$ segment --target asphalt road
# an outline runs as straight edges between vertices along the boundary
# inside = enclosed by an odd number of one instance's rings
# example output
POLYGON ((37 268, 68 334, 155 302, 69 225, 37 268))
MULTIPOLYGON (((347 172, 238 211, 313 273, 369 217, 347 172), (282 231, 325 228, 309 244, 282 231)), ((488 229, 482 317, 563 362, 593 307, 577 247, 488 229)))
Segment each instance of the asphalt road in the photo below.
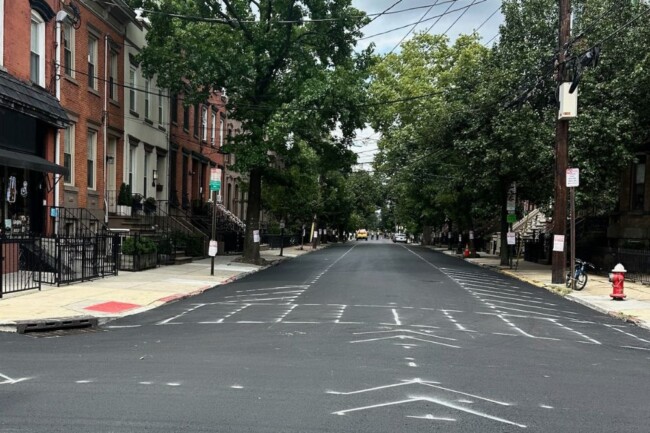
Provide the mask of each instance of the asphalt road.
POLYGON ((300 257, 195 297, 113 322, 94 332, 32 335, 0 334, 0 432, 370 432, 613 432, 649 432, 650 420, 650 333, 572 303, 540 289, 428 249, 382 241, 369 241, 335 246, 300 257))

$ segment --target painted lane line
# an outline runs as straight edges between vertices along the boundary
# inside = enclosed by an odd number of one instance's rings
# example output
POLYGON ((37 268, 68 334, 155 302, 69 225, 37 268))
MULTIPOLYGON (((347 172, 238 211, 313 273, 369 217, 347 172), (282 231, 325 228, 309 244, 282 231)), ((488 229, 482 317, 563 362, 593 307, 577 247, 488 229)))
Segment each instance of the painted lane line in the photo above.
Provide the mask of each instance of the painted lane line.
POLYGON ((0 378, 6 379, 5 380, 0 382, 0 384, 14 384, 31 379, 32 378, 27 377, 23 378, 14 379, 1 373, 0 374, 0 378))
POLYGON ((244 298, 238 301, 250 303, 255 303, 263 301, 270 301, 275 300, 284 301, 284 303, 291 303, 298 297, 296 296, 288 296, 284 297, 275 297, 256 299, 258 298, 244 298))
POLYGON ((133 328, 137 328, 143 326, 141 325, 109 325, 111 326, 106 326, 106 328, 113 329, 133 328))
POLYGON ((529 308, 539 309, 548 311, 565 313, 570 314, 578 314, 576 313, 557 309, 533 305, 517 303, 515 302, 504 301, 496 299, 492 299, 488 300, 484 300, 487 302, 492 302, 500 304, 512 305, 517 306, 529 308))
POLYGON ((646 340, 635 335, 624 331, 622 329, 618 329, 618 328, 611 325, 604 325, 618 332, 622 333, 635 339, 646 343, 650 343, 650 341, 646 340))
POLYGON ((598 341, 589 337, 583 333, 575 330, 558 322, 557 319, 548 319, 548 322, 549 321, 560 327, 578 335, 592 343, 599 345, 601 345, 602 344, 598 341))
POLYGON ((164 325, 168 324, 174 320, 183 316, 193 311, 206 305, 207 304, 195 304, 195 306, 188 309, 182 313, 168 319, 166 319, 155 324, 158 325, 164 325))
POLYGON ((460 403, 473 404, 474 402, 472 400, 464 399, 458 399, 457 401, 460 403))
POLYGON ((518 337, 521 335, 517 334, 506 333, 498 332, 492 332, 492 335, 511 336, 518 337))
POLYGON ((470 291, 482 292, 480 294, 488 293, 494 295, 494 296, 499 295, 507 295, 512 298, 523 298, 522 300, 530 301, 543 302, 544 300, 543 298, 532 296, 522 295, 517 291, 503 290, 496 291, 486 290, 480 287, 468 286, 464 287, 470 291))
POLYGON ((405 329, 395 329, 393 330, 375 331, 371 331, 357 332, 352 335, 363 335, 374 334, 393 333, 397 332, 408 333, 424 336, 437 338, 452 341, 457 341, 457 339, 448 337, 443 337, 432 334, 431 333, 421 332, 405 329))
POLYGON ((259 291, 279 290, 292 289, 301 289, 305 290, 309 288, 309 286, 307 285, 290 285, 288 286, 283 286, 268 288, 252 289, 236 291, 236 293, 243 293, 259 291))
POLYGON ((410 362, 408 363, 409 367, 417 367, 417 364, 414 362, 410 362))
POLYGON ((154 382, 146 381, 141 381, 143 382, 138 382, 138 384, 143 385, 152 385, 153 383, 154 382))
POLYGON ((414 340, 431 344, 444 346, 447 347, 460 349, 462 347, 458 346, 449 344, 435 341, 428 340, 410 336, 402 335, 396 335, 398 336, 383 337, 371 339, 359 340, 351 341, 348 343, 362 343, 378 341, 387 340, 397 339, 402 340, 414 340))
MULTIPOLYGON (((458 323, 456 319, 450 314, 449 310, 441 310, 448 320, 452 322, 457 328, 458 329, 462 331, 469 331, 464 326, 458 323)), ((472 331, 470 332, 475 332, 473 331, 472 331)))
POLYGON ((165 384, 168 386, 176 387, 181 385, 180 383, 176 382, 170 382, 165 384))
POLYGON ((219 324, 223 323, 224 319, 223 318, 215 321, 209 321, 197 322, 200 324, 219 324))
MULTIPOLYGON (((540 304, 551 306, 557 306, 557 304, 540 301, 535 300, 523 299, 515 299, 511 296, 505 296, 497 295, 490 293, 484 293, 484 291, 481 291, 480 296, 501 299, 512 300, 517 300, 523 302, 531 303, 540 304)), ((474 292, 474 291, 479 292, 479 290, 475 289, 472 289, 469 291, 474 292)))
POLYGON ((243 389, 244 387, 240 385, 233 385, 229 388, 236 389, 243 389))
POLYGON ((426 328, 436 329, 440 329, 441 328, 437 326, 427 325, 412 325, 413 327, 426 328))
POLYGON ((245 324, 264 324, 268 322, 260 321, 238 321, 234 323, 245 324))
POLYGON ((392 388, 406 386, 414 384, 421 384, 425 383, 432 384, 439 384, 439 382, 431 381, 423 381, 418 378, 409 380, 405 380, 401 382, 396 384, 392 384, 369 388, 360 390, 347 392, 343 392, 328 390, 325 391, 326 394, 343 395, 352 395, 359 394, 392 388))
POLYGON ((501 319, 503 321, 509 326, 524 336, 534 339, 550 340, 555 341, 560 341, 559 339, 547 337, 541 337, 535 336, 526 332, 507 319, 502 315, 497 315, 497 317, 501 319))
POLYGON ((276 322, 280 322, 289 314, 299 305, 295 304, 289 308, 286 312, 277 319, 276 318, 276 322))
POLYGON ((392 312, 394 317, 395 323, 397 326, 401 326, 402 324, 400 320, 397 312, 396 309, 392 309, 392 312))
POLYGON ((438 383, 434 382, 421 381, 420 383, 425 386, 443 390, 454 393, 481 400, 502 406, 511 406, 511 404, 509 403, 487 398, 472 394, 456 390, 441 386, 438 383))
POLYGON ((386 403, 367 406, 350 409, 341 411, 334 412, 331 414, 340 415, 344 415, 347 413, 364 410, 395 405, 397 405, 419 401, 423 400, 419 398, 413 398, 411 399, 398 401, 386 403))
POLYGON ((542 408, 547 409, 553 409, 553 406, 542 404, 538 405, 542 408))
POLYGON ((426 401, 463 412, 471 414, 488 419, 515 426, 522 428, 526 428, 526 425, 517 423, 506 419, 494 416, 475 410, 463 407, 456 404, 433 398, 428 397, 420 399, 426 401))
MULTIPOLYGON (((503 310, 514 311, 537 315, 540 316, 547 316, 562 319, 566 319, 566 317, 548 313, 544 313, 535 311, 524 310, 515 308, 507 307, 500 305, 498 306, 499 310, 503 310)), ((493 308, 498 308, 494 306, 493 306, 490 307, 493 308)))
POLYGON ((650 348, 639 347, 633 346, 620 346, 623 348, 632 349, 637 350, 650 351, 650 348))
POLYGON ((457 420, 453 418, 441 417, 436 417, 430 414, 426 414, 428 415, 418 416, 406 416, 407 418, 422 419, 430 420, 443 421, 448 421, 453 422, 457 421, 457 420))
POLYGON ((316 321, 284 321, 281 323, 288 324, 320 324, 324 322, 316 321))

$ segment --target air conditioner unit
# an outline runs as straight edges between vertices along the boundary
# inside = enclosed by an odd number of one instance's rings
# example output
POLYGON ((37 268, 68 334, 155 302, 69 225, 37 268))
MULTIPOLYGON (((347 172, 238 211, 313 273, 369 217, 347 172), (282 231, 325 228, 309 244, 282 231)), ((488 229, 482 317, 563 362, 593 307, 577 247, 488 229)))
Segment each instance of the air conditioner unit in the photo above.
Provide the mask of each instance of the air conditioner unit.
POLYGON ((571 84, 570 82, 566 82, 561 84, 559 88, 559 100, 560 104, 558 116, 558 120, 566 120, 573 119, 577 117, 577 103, 578 91, 577 89, 572 93, 569 92, 571 84))

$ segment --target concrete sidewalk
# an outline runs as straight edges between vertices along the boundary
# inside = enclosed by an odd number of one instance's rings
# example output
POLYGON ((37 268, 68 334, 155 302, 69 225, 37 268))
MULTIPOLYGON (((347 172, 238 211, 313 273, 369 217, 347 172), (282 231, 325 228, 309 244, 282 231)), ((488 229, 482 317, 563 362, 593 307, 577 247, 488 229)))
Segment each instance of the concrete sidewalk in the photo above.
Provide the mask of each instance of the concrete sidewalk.
MULTIPOLYGON (((609 296, 612 291, 612 286, 607 277, 589 274, 587 285, 580 291, 573 291, 561 284, 552 284, 552 266, 519 260, 515 270, 515 265, 513 261, 513 267, 500 265, 500 257, 482 252, 478 258, 468 258, 464 260, 474 264, 494 269, 534 285, 545 288, 571 300, 606 314, 635 324, 646 329, 650 329, 650 287, 639 283, 625 281, 625 293, 628 297, 623 301, 612 300, 609 296)), ((443 248, 430 248, 463 259, 463 256, 443 248)))
POLYGON ((57 287, 43 284, 41 291, 29 291, 3 295, 0 301, 0 331, 19 332, 34 330, 58 329, 64 326, 72 327, 87 326, 104 323, 112 319, 142 312, 176 300, 195 295, 209 289, 232 281, 280 262, 312 251, 311 246, 305 246, 303 251, 298 247, 285 248, 280 258, 280 249, 261 251, 261 256, 269 263, 263 267, 237 262, 241 256, 216 256, 214 275, 210 275, 211 259, 207 258, 180 265, 164 266, 141 272, 120 271, 119 275, 57 287))

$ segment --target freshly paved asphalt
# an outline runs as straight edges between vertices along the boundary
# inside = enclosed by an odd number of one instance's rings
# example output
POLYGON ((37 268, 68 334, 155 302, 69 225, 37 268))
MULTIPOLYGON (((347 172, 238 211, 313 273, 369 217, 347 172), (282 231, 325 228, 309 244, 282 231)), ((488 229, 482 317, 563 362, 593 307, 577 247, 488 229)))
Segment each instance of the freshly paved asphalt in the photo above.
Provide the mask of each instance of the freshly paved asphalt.
POLYGON ((98 331, 36 335, 0 334, 0 432, 416 432, 501 432, 526 431, 555 432, 647 432, 650 424, 650 333, 555 296, 544 290, 424 248, 381 241, 372 241, 333 246, 289 261, 197 296, 110 323, 98 331))

